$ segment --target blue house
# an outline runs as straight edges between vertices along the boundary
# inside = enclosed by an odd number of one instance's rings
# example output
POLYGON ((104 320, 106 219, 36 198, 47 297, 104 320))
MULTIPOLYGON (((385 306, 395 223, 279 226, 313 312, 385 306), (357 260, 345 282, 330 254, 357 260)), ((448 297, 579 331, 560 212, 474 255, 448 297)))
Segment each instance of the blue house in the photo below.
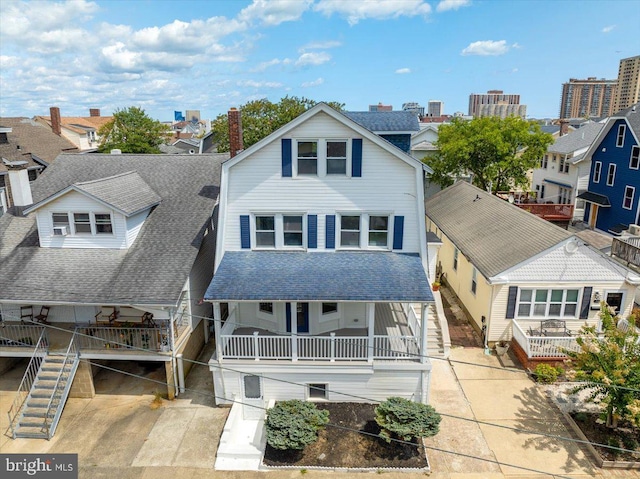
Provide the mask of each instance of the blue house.
POLYGON ((591 165, 588 189, 577 197, 586 201, 584 220, 589 226, 618 235, 630 225, 640 223, 640 114, 639 103, 629 108, 621 111, 609 118, 584 157, 591 159, 591 165))

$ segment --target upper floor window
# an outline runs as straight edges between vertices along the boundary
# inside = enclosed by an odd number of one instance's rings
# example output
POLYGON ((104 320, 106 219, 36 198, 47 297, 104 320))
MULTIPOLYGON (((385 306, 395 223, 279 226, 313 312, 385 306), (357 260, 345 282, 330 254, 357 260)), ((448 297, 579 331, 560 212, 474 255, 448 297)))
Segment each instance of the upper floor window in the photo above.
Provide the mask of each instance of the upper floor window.
POLYGON ((548 168, 548 159, 549 155, 547 154, 546 153, 543 157, 543 158, 541 161, 541 168, 546 169, 548 168))
POLYGON ((349 247, 360 248, 360 216, 354 215, 351 216, 345 215, 340 216, 340 245, 343 247, 349 247))
POLYGON ((607 182, 605 183, 609 186, 613 186, 614 185, 616 169, 616 165, 617 164, 611 163, 608 168, 607 182))
POLYGON ((559 173, 569 173, 569 162, 568 160, 564 158, 560 158, 559 167, 559 173))
POLYGON ((64 236, 69 234, 92 235, 113 234, 113 226, 111 214, 107 213, 94 213, 90 212, 84 213, 69 213, 53 212, 52 216, 53 236, 64 236))
POLYGON ((256 247, 275 247, 275 216, 255 216, 256 234, 256 247))
POLYGON ((616 142, 616 146, 618 147, 622 147, 624 146, 624 142, 626 130, 626 125, 622 124, 623 125, 619 125, 617 133, 616 142))
POLYGON ((635 192, 635 188, 631 186, 626 186, 623 201, 623 208, 626 209, 631 210, 633 205, 633 201, 635 192))
POLYGON ((387 216, 377 216, 371 215, 369 218, 369 246, 386 248, 388 245, 389 217, 387 216))
POLYGON ((298 175, 318 175, 318 141, 298 141, 297 145, 298 175))
POLYGON ((255 216, 255 243, 257 248, 302 248, 304 245, 304 219, 302 214, 259 214, 255 216))
POLYGON ((578 303, 579 289, 566 289, 568 290, 556 289, 551 290, 545 289, 520 289, 519 298, 517 307, 518 317, 576 317, 578 309, 578 303))
POLYGON ((638 170, 640 167, 640 146, 633 146, 631 152, 631 154, 629 168, 632 169, 638 170))
MULTIPOLYGON (((360 166, 361 162, 361 147, 354 150, 353 143, 361 144, 361 139, 320 139, 305 139, 297 140, 293 143, 291 156, 293 160, 292 170, 283 170, 283 176, 316 176, 320 177, 329 176, 361 176, 360 166), (354 165, 359 167, 354 170, 354 165)), ((286 156, 283 152, 283 164, 286 165, 286 156)))
POLYGON ((283 240, 284 246, 296 246, 303 247, 303 219, 301 215, 297 215, 293 216, 289 215, 285 215, 283 218, 283 240))
POLYGON ((477 269, 474 267, 472 271, 471 291, 475 296, 477 289, 477 269))
POLYGON ((91 228, 90 213, 74 213, 74 226, 76 234, 81 233, 91 233, 91 228))
POLYGON ((111 218, 110 214, 95 213, 95 220, 96 234, 109 234, 113 233, 111 218))
POLYGON ((326 143, 326 170, 328 175, 346 175, 347 169, 347 144, 346 140, 328 140, 326 143))
POLYGON ((601 176, 602 164, 600 161, 596 161, 594 164, 593 182, 595 183, 599 183, 600 181, 601 176))

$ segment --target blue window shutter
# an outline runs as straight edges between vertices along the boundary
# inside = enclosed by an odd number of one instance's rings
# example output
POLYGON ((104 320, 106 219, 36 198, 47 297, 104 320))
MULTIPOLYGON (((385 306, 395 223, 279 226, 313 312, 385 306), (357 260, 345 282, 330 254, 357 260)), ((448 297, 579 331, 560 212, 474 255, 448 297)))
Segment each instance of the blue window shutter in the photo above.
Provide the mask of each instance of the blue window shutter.
POLYGON ((394 250, 401 250, 403 247, 403 238, 404 220, 404 216, 394 216, 394 224, 393 247, 394 250))
POLYGON ((241 249, 251 249, 250 232, 250 219, 249 215, 240 215, 241 242, 241 249))
POLYGON ((292 177, 292 139, 281 139, 282 151, 282 177, 292 177))
POLYGON ((517 294, 518 288, 517 286, 510 286, 508 293, 508 299, 506 315, 506 319, 512 319, 515 317, 516 301, 517 294))
POLYGON ((362 139, 352 139, 352 177, 362 177, 362 139))
POLYGON ((592 292, 592 287, 584 287, 583 294, 579 319, 587 319, 588 317, 592 292))
POLYGON ((308 248, 313 249, 317 248, 317 215, 307 215, 308 229, 308 235, 307 242, 308 248))
POLYGON ((326 215, 326 232, 325 245, 326 249, 335 249, 335 215, 326 215))

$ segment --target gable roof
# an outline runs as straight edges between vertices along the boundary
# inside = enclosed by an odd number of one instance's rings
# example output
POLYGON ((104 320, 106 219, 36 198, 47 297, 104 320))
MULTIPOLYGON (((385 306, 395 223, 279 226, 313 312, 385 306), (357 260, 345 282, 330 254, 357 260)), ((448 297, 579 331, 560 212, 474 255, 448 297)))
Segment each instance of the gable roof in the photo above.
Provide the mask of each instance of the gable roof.
POLYGON ((205 233, 211 225, 211 218, 219 192, 221 163, 228 158, 228 154, 188 155, 119 155, 87 154, 83 155, 60 155, 32 186, 33 201, 40 202, 73 184, 82 184, 112 177, 107 183, 137 181, 133 175, 123 173, 133 172, 163 199, 146 219, 134 244, 128 249, 40 248, 34 215, 18 216, 11 210, 0 218, 0 300, 28 303, 134 304, 175 306, 203 241, 215 241, 215 232, 205 233))
MULTIPOLYGON (((91 117, 60 117, 61 127, 65 128, 79 134, 85 134, 89 131, 94 130, 98 130, 107 123, 114 119, 112 116, 95 116, 91 117)), ((35 118, 44 122, 51 126, 51 116, 36 116, 35 118)))
POLYGON ((519 208, 466 182, 460 181, 437 193, 425 202, 426 214, 463 254, 486 278, 490 279, 570 238, 571 234, 561 228, 519 208))
POLYGON ((590 158, 607 135, 612 127, 618 120, 623 119, 625 120, 635 139, 636 143, 640 145, 640 103, 636 103, 636 104, 613 115, 607 120, 597 136, 587 151, 585 157, 590 158))
POLYGON ((344 114, 334 109, 325 103, 320 102, 300 115, 296 118, 261 140, 247 148, 230 160, 226 165, 231 166, 241 161, 248 156, 252 155, 272 142, 284 136, 289 132, 310 118, 320 113, 324 113, 341 123, 354 130, 361 136, 374 143, 394 156, 411 165, 431 173, 433 172, 430 167, 406 153, 375 133, 356 122, 344 114))
POLYGON ((72 190, 80 192, 102 203, 106 206, 114 209, 128 217, 139 212, 146 210, 160 203, 161 197, 134 171, 130 171, 121 174, 89 181, 76 183, 26 209, 23 213, 27 214, 47 204, 72 190))
POLYGON ((344 115, 373 132, 379 134, 402 133, 410 134, 420 130, 418 118, 415 114, 409 111, 380 111, 374 112, 364 111, 360 112, 350 111, 346 111, 344 115))
POLYGON ((599 123, 589 123, 576 130, 572 131, 556 139, 554 143, 547 148, 547 151, 557 153, 568 154, 580 149, 589 147, 593 142, 603 128, 603 124, 599 123))

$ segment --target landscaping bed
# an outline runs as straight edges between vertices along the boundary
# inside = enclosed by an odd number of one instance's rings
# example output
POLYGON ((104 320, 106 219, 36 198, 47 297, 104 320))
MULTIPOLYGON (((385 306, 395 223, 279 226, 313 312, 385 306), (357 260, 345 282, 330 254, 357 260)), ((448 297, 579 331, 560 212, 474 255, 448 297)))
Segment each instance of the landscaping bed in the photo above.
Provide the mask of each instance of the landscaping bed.
POLYGON ((636 462, 640 468, 640 436, 637 429, 632 428, 630 424, 625 421, 621 421, 617 429, 613 429, 607 428, 603 422, 599 420, 599 413, 572 412, 570 416, 588 440, 592 443, 597 443, 627 449, 635 450, 637 453, 629 453, 614 450, 595 445, 592 446, 604 461, 613 461, 636 462))
POLYGON ((301 451, 278 450, 266 445, 264 464, 268 466, 351 468, 361 469, 370 468, 405 468, 420 469, 429 467, 422 443, 405 444, 393 441, 389 443, 375 436, 380 433, 380 428, 375 421, 375 404, 359 403, 318 403, 318 409, 329 411, 329 424, 340 426, 336 427, 329 425, 320 432, 318 440, 301 451))

